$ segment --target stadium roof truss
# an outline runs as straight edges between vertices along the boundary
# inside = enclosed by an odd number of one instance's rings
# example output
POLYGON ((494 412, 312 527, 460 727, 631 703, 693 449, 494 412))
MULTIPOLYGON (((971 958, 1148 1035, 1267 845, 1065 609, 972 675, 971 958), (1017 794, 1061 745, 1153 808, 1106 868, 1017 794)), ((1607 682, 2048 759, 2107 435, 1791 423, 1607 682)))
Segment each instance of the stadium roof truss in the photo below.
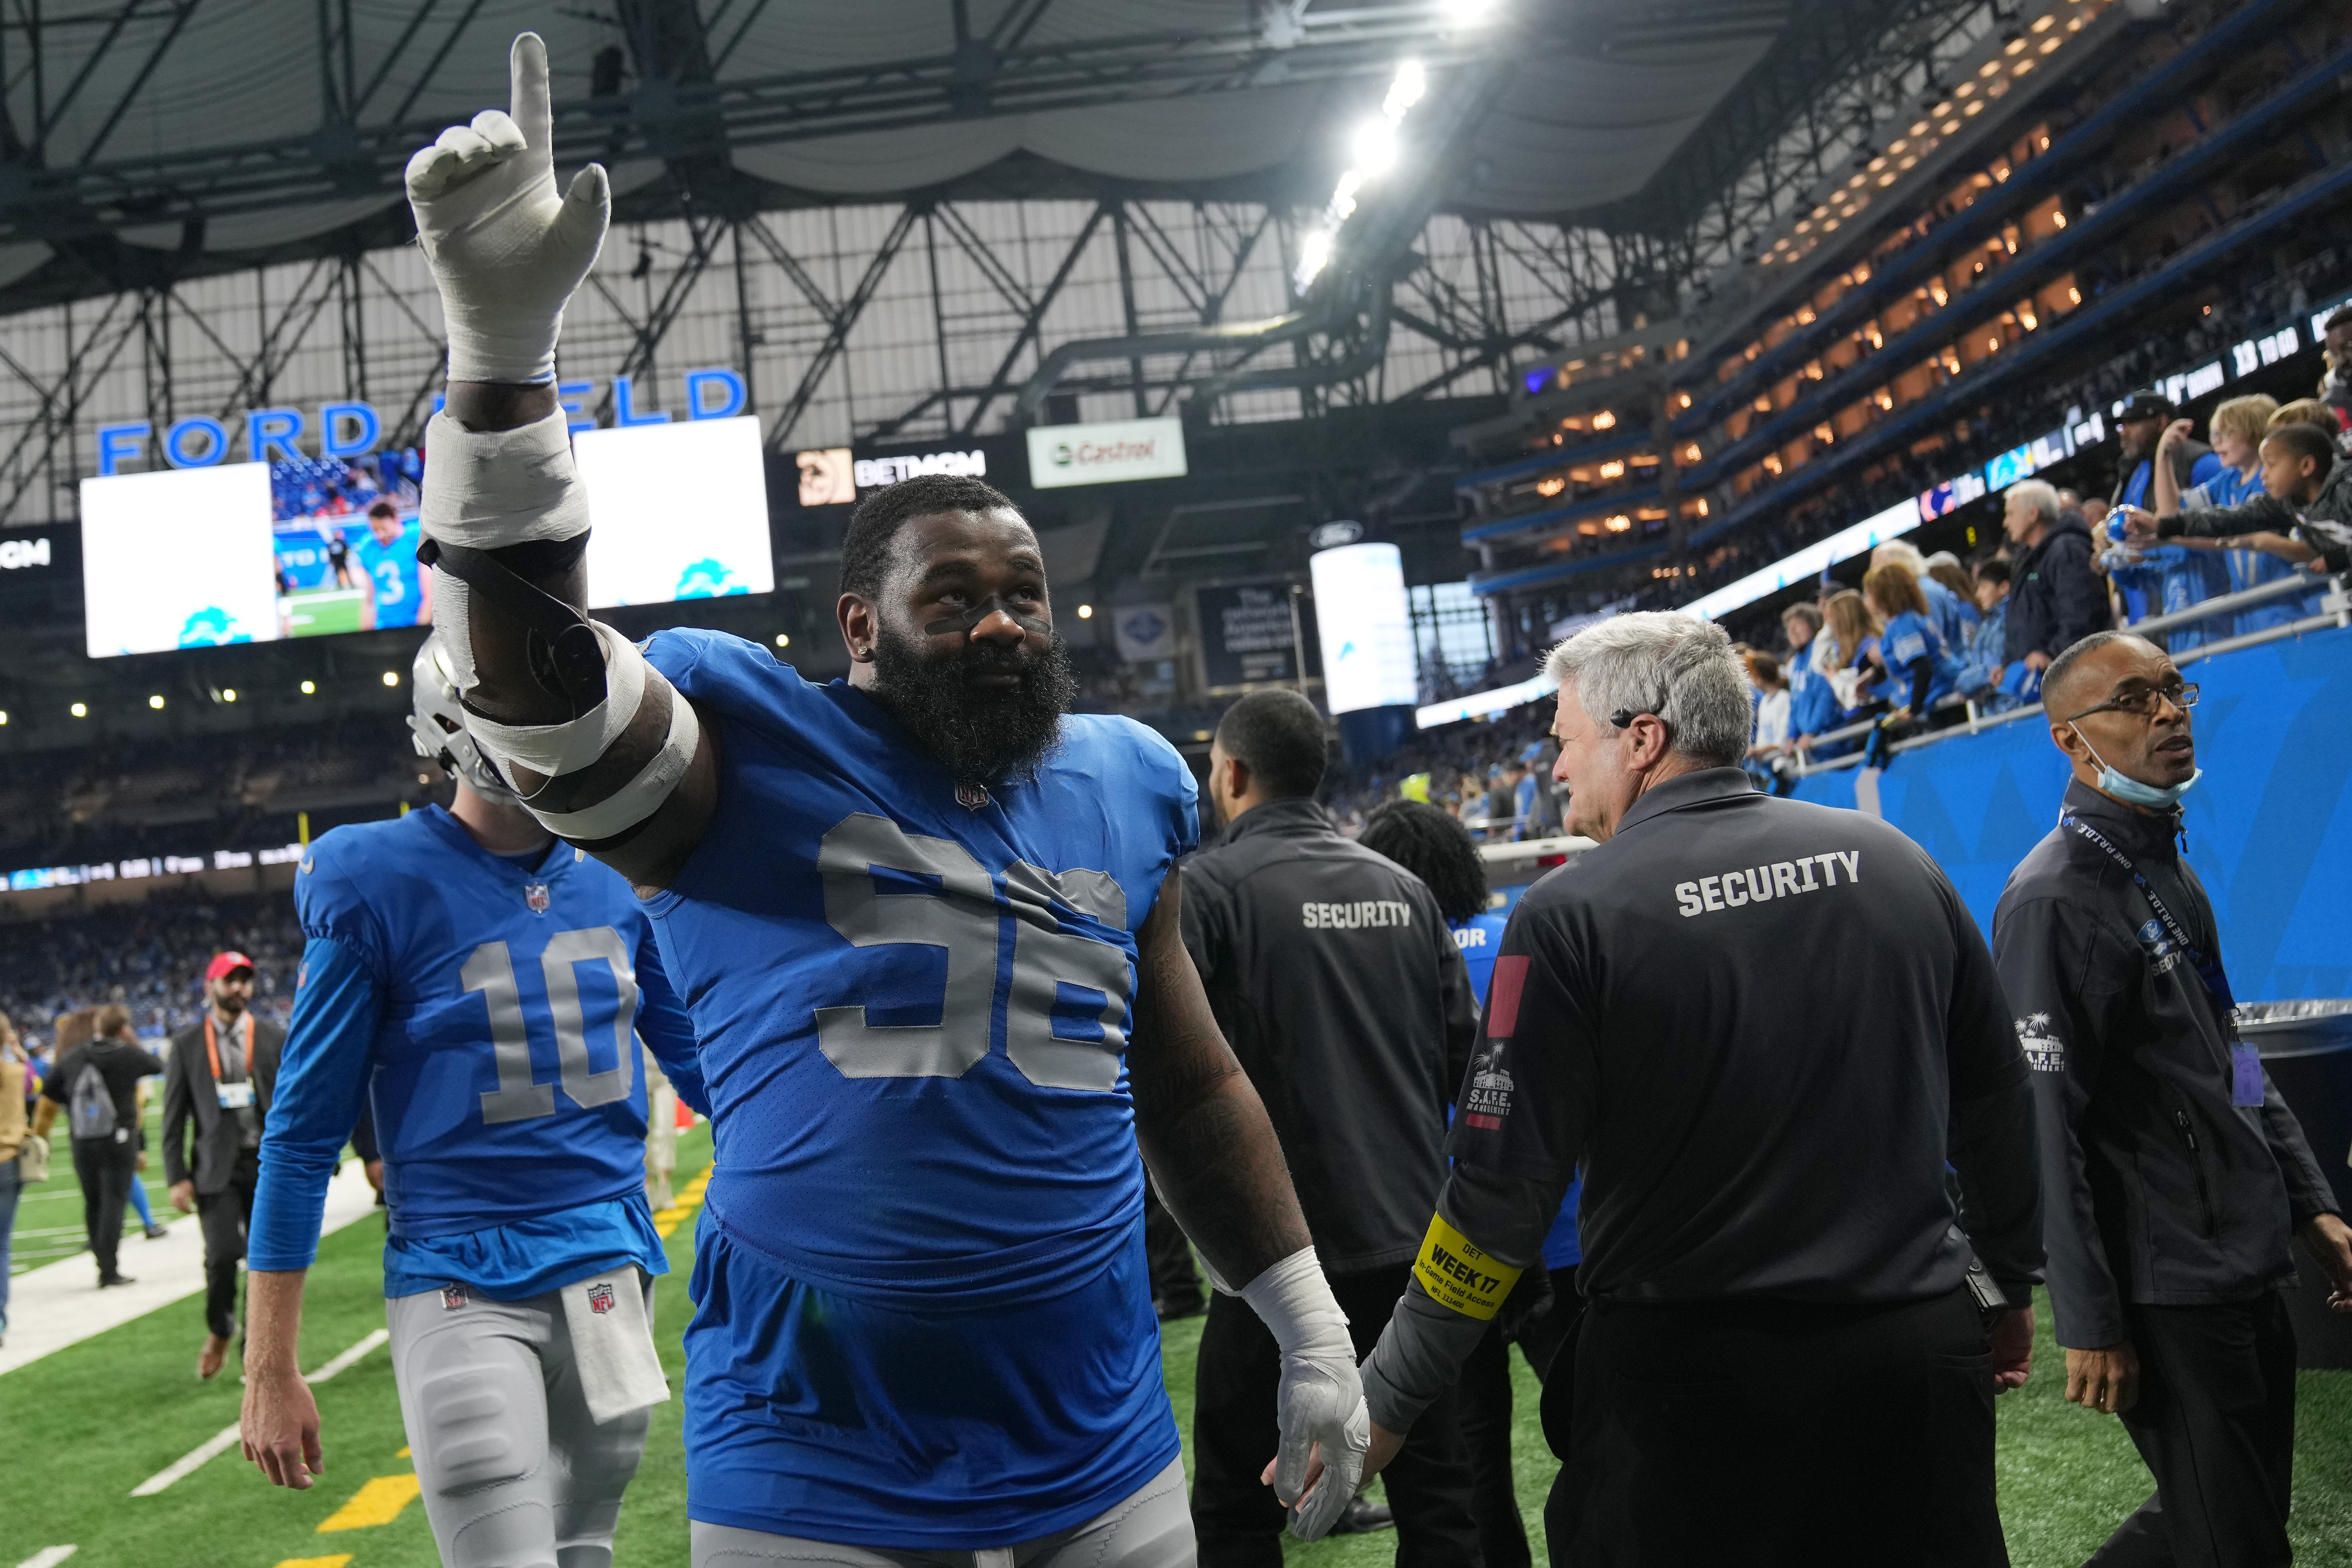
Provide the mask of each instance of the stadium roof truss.
POLYGON ((326 0, 292 9, 263 0, 11 0, 0 12, 0 522, 64 515, 96 420, 173 418, 350 395, 381 404, 390 439, 414 439, 439 381, 440 316, 398 193, 405 157, 443 124, 504 97, 502 41, 527 24, 547 33, 556 74, 558 163, 606 162, 616 188, 616 229, 567 322, 565 369, 642 379, 692 363, 743 373, 772 447, 984 433, 1054 400, 1052 416, 1126 417, 1206 402, 1218 418, 1291 417, 1327 405, 1501 390, 1513 362, 1673 314, 1740 239, 1850 147, 1854 106, 1994 13, 1979 0, 1665 0, 1638 7, 1497 0, 1505 24, 1475 31, 1439 0, 1341 5, 1290 0, 873 0, 854 9, 777 0, 616 0, 594 15, 515 0, 326 0), (1365 202, 1331 269, 1307 288, 1296 282, 1301 243, 1339 163, 1328 130, 1360 117, 1408 54, 1432 77, 1412 165, 1365 202))

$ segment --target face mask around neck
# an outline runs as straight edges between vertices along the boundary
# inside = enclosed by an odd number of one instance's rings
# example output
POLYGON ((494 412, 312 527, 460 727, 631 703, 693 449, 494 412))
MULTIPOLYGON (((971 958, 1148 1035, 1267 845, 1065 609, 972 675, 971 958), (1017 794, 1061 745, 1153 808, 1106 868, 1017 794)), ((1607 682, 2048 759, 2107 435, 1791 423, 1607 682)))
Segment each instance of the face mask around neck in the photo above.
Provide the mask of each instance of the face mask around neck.
POLYGON ((2128 804, 2152 810, 2167 809, 2175 806, 2202 775, 2201 768, 2178 784, 2167 787, 2154 786, 2128 777, 2105 763, 2077 726, 2071 726, 2102 769, 2095 786, 2102 791, 2128 804))

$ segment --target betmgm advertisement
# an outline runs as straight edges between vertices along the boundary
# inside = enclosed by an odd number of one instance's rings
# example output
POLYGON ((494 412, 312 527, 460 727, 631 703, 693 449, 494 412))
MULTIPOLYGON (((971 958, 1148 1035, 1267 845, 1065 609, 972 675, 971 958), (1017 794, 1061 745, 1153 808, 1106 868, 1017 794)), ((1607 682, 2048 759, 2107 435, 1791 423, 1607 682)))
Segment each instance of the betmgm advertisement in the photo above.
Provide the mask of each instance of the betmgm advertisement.
MULTIPOLYGON (((382 447, 377 411, 354 402, 322 405, 314 423, 299 409, 252 410, 234 434, 226 422, 201 416, 174 422, 155 444, 163 466, 130 472, 152 434, 144 423, 100 427, 100 475, 80 483, 88 654, 103 657, 431 625, 434 573, 418 563, 418 510, 428 448, 382 447)), ((592 530, 586 560, 591 608, 769 593, 774 586, 759 420, 742 414, 742 385, 730 371, 689 374, 685 418, 638 409, 617 379, 613 402, 625 422, 603 429, 585 413, 594 383, 563 384, 559 392, 572 422, 575 471, 589 498, 592 530)))

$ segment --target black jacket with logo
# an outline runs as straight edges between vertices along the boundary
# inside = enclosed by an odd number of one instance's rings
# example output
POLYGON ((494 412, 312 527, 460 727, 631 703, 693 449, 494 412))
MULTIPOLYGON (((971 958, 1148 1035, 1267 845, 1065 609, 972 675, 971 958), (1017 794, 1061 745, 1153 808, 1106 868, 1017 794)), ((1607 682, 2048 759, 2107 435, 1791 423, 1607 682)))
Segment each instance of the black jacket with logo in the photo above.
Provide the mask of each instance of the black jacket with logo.
POLYGON ((1182 931, 1218 1022, 1270 1114, 1324 1268, 1338 1273, 1397 1263, 1412 1257, 1427 1228, 1443 1177, 1447 1109, 1466 1068, 1476 1023, 1465 963, 1427 886, 1392 862, 1341 836, 1311 799, 1267 803, 1242 816, 1218 841, 1183 866, 1182 931))
POLYGON ((2111 620, 2104 580, 2091 569, 2093 542, 2079 513, 2068 510, 2050 527, 2040 542, 2021 553, 2011 564, 2012 576, 2005 625, 2005 662, 2014 664, 2037 650, 2053 658, 2082 637, 2106 627, 2111 620))
MULTIPOLYGON (((2267 1081, 2261 1107, 2232 1106, 2231 1056, 2219 1013, 2191 955, 2176 951, 2133 879, 2095 844, 2060 826, 2012 873, 1994 916, 1996 958, 2034 1082, 2046 1214, 2048 1286, 2059 1343, 2075 1349, 2104 1349, 2128 1338, 2121 1304, 2193 1305, 2247 1299, 2291 1276, 2293 1227, 2337 1205, 2293 1114, 2267 1081)), ((2064 794, 2064 808, 2112 842, 2145 876, 2200 952, 2218 956, 2218 932, 2202 885, 2176 847, 2177 814, 2145 815, 2074 781, 2064 794)))
POLYGON ((1744 771, 1724 767, 1682 775, 1648 790, 1625 814, 1613 837, 1533 887, 1512 914, 1490 987, 1475 1076, 1449 1145, 1459 1163, 1446 1200, 1476 1245, 1506 1258, 1533 1255, 1570 1179, 1582 1165, 1580 1289, 1616 1300, 1703 1301, 1757 1297, 1852 1304, 1927 1300, 1960 1287, 1973 1251, 2014 1302, 2025 1299, 2042 1267, 2031 1093, 1992 960, 1963 902, 1927 853, 1899 831, 1868 816, 1757 794, 1744 771), (1475 1172, 1515 1180, 1507 1214, 1471 1212, 1475 1172), (1946 1188, 1947 1160, 1961 1178, 1961 1213, 1946 1188))

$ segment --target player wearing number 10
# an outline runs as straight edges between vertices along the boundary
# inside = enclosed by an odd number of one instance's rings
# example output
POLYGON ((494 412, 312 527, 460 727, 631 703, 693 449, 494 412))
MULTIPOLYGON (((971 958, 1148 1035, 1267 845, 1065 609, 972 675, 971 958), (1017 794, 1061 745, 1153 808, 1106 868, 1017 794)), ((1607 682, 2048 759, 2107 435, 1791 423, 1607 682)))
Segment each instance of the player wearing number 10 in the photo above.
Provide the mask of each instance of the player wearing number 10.
POLYGON ((1179 881, 1167 873, 1196 837, 1192 779, 1167 742, 1128 720, 1064 715, 1072 689, 1034 533, 1007 499, 972 479, 919 477, 868 497, 845 535, 837 621, 854 665, 847 681, 812 686, 756 645, 707 632, 662 632, 641 649, 582 615, 588 519, 555 400, 553 354, 563 306, 597 254, 609 212, 600 167, 555 190, 544 47, 526 34, 511 54, 513 116, 488 110, 412 159, 407 188, 451 330, 448 404, 434 420, 422 521, 471 734, 544 824, 624 873, 648 902, 669 972, 691 1008, 711 1093, 716 1159, 698 1233, 687 1378, 688 1507, 697 1568, 1020 1562, 1026 1568, 1178 1568, 1194 1558, 1176 1433, 1162 1386, 1140 1227, 1145 1166, 1213 1268, 1266 1319, 1283 1355, 1275 1488, 1311 1539, 1351 1496, 1369 1430, 1346 1323, 1322 1276, 1265 1111, 1218 1031, 1181 940, 1179 881), (1332 1468, 1307 1489, 1311 1447, 1332 1468))
POLYGON ((291 1420, 309 1448, 307 1467, 261 1462, 273 1479, 300 1487, 317 1468, 317 1408, 293 1369, 302 1272, 313 1260, 328 1177, 365 1103, 373 1102, 390 1212, 383 1269, 395 1378, 431 1526, 449 1568, 529 1563, 604 1568, 624 1489, 638 1467, 652 1405, 668 1396, 649 1330, 653 1279, 668 1268, 642 1181, 647 1100, 637 1036, 653 1048, 683 1100, 705 1106, 692 1030, 665 977, 647 918, 619 877, 544 832, 466 741, 439 642, 427 638, 414 666, 417 747, 457 777, 456 805, 328 832, 299 864, 294 894, 307 947, 263 1157, 254 1227, 246 1434, 249 1439, 291 1420))

